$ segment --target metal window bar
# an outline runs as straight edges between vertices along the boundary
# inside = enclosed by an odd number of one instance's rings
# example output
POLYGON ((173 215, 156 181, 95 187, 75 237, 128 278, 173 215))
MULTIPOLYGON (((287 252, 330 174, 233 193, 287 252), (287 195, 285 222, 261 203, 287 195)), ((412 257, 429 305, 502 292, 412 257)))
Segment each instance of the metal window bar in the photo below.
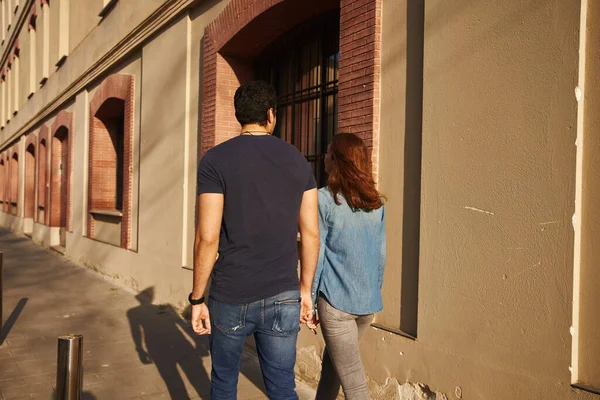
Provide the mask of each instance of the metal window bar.
POLYGON ((275 132, 276 135, 293 144, 300 150, 312 166, 319 187, 324 186, 327 178, 324 168, 324 159, 328 144, 337 132, 337 104, 339 53, 339 32, 334 29, 317 31, 310 37, 302 36, 303 42, 297 42, 284 53, 278 53, 266 63, 267 69, 260 71, 259 75, 270 80, 278 92, 278 121, 275 132))

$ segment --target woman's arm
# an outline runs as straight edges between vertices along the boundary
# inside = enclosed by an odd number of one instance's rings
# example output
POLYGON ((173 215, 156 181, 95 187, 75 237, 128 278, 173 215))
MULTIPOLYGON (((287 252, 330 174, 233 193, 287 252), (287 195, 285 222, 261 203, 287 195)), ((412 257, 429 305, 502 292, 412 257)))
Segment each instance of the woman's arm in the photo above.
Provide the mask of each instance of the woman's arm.
POLYGON ((329 230, 329 224, 328 220, 329 216, 329 212, 330 200, 324 192, 319 190, 319 220, 320 240, 319 259, 318 257, 317 267, 314 278, 312 288, 313 303, 316 308, 316 303, 319 291, 320 282, 323 271, 325 249, 327 245, 326 242, 329 230))

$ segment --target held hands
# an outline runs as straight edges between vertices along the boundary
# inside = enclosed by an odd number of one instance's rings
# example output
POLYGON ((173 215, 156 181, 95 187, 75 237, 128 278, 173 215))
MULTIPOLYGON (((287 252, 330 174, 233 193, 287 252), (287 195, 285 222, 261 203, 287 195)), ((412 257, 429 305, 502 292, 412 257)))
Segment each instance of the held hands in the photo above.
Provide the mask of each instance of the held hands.
POLYGON ((309 329, 315 334, 317 334, 316 329, 319 322, 315 315, 313 311, 313 306, 312 297, 308 294, 303 294, 301 297, 301 305, 300 324, 306 324, 309 329))
POLYGON ((192 306, 191 321, 192 327, 195 334, 200 335, 210 334, 211 332, 210 316, 208 308, 206 304, 201 304, 199 305, 192 306))

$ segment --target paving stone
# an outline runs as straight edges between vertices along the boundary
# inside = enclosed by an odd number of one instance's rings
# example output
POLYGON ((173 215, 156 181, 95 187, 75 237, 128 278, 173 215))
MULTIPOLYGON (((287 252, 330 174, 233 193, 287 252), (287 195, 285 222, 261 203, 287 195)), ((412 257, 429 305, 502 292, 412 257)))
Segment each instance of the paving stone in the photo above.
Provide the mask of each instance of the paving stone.
POLYGON ((26 386, 26 384, 23 378, 19 378, 1 379, 0 377, 0 388, 4 388, 5 389, 9 388, 22 386, 26 386))

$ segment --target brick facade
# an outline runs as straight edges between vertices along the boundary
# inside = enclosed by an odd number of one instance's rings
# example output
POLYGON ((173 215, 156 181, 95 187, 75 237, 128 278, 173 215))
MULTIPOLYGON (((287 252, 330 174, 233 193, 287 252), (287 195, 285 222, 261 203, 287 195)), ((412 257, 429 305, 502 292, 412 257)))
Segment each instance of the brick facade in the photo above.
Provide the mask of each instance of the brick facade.
POLYGON ((239 133, 239 126, 234 114, 232 101, 235 90, 240 84, 252 77, 252 60, 274 40, 299 23, 329 10, 340 8, 340 42, 338 131, 344 133, 355 133, 364 139, 372 152, 373 168, 376 175, 378 170, 380 75, 381 63, 381 0, 301 1, 262 0, 232 0, 218 17, 206 28, 204 37, 202 124, 201 154, 217 144, 239 133))
POLYGON ((119 74, 109 76, 103 81, 96 91, 90 105, 90 133, 88 211, 88 236, 94 239, 94 220, 90 210, 115 210, 117 191, 114 178, 117 170, 117 159, 113 142, 110 133, 115 128, 107 125, 110 118, 103 118, 99 111, 104 115, 114 116, 121 111, 123 119, 123 173, 121 235, 121 247, 128 249, 131 245, 132 202, 133 136, 134 91, 134 76, 119 74), (122 111, 118 110, 119 106, 115 99, 122 101, 122 111))
POLYGON ((51 166, 48 214, 49 214, 49 225, 53 227, 65 227, 68 231, 72 231, 71 215, 72 211, 71 181, 72 169, 73 129, 73 114, 62 109, 57 115, 51 127, 52 137, 52 147, 50 164, 51 166), (62 162, 67 164, 62 166, 62 174, 60 169, 62 162))
POLYGON ((49 201, 48 196, 49 192, 47 189, 48 186, 50 169, 48 167, 49 130, 46 125, 42 125, 38 134, 39 139, 38 158, 38 163, 37 180, 38 184, 37 209, 37 214, 36 221, 49 226, 49 213, 46 212, 49 201))
POLYGON ((381 0, 342 0, 340 15, 340 52, 338 106, 338 131, 346 133, 354 133, 362 137, 371 149, 372 160, 374 175, 378 176, 379 128, 381 52, 381 0))
POLYGON ((25 146, 26 150, 25 157, 25 186, 24 209, 24 218, 34 218, 36 209, 36 203, 35 199, 36 185, 37 151, 37 136, 34 134, 29 134, 26 140, 25 146))

